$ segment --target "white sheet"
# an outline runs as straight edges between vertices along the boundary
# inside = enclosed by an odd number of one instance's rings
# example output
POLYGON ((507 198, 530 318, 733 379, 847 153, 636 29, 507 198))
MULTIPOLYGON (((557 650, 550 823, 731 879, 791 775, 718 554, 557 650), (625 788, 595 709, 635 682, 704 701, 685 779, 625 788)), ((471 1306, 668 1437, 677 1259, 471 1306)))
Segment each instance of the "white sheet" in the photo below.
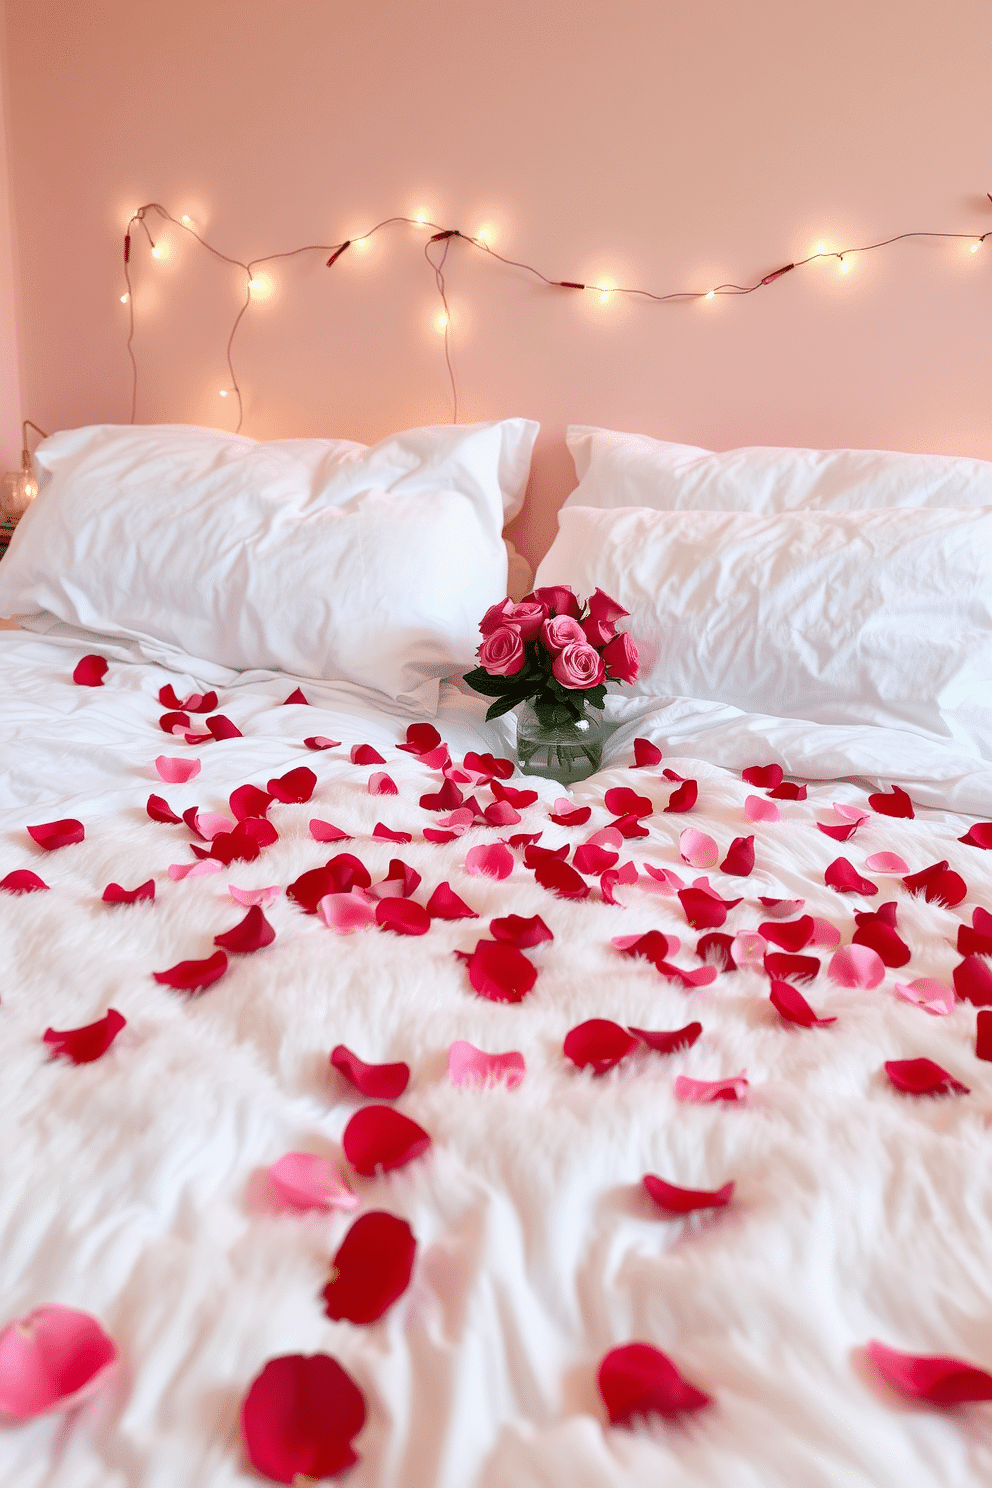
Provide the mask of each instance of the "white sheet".
MULTIPOLYGON (((646 877, 617 893, 627 908, 551 897, 520 864, 503 884, 464 873, 465 849, 503 833, 478 829, 446 847, 423 842, 419 796, 441 778, 394 748, 408 723, 352 696, 306 685, 311 708, 279 707, 293 682, 260 677, 219 699, 246 737, 201 747, 202 776, 184 788, 161 785, 153 758, 186 751, 159 732, 157 689, 176 674, 116 661, 102 689, 79 689, 68 680, 82 647, 15 634, 0 635, 3 760, 0 871, 32 866, 52 892, 0 899, 0 1322, 55 1300, 92 1311, 120 1344, 126 1367, 79 1415, 0 1428, 0 1481, 24 1488, 221 1488, 258 1481, 245 1465, 236 1422, 247 1385, 270 1356, 326 1350, 351 1371, 369 1402, 354 1488, 624 1488, 986 1485, 992 1475, 990 1407, 909 1408, 877 1382, 860 1353, 868 1339, 992 1367, 992 1175, 989 1160, 992 1067, 974 1058, 974 1007, 937 1019, 895 997, 893 983, 927 975, 950 981, 957 925, 992 903, 992 856, 956 841, 991 799, 987 774, 910 736, 827 729, 671 699, 641 716, 622 702, 603 773, 573 791, 594 809, 588 827, 564 830, 546 819, 558 788, 533 781, 542 798, 511 831, 543 830, 542 845, 581 841, 608 819, 604 789, 628 783, 657 803, 647 838, 626 844, 623 856, 697 875, 678 858, 678 832, 693 825, 719 841, 755 833, 758 865, 749 879, 708 875, 726 897, 745 894, 724 929, 754 928, 764 916, 756 896, 798 896, 850 938, 853 911, 892 898, 914 959, 870 992, 835 988, 824 971, 804 993, 836 1025, 807 1031, 784 1027, 770 1006, 763 974, 739 970, 689 993, 614 952, 609 937, 657 928, 683 937, 678 964, 698 965, 681 906, 646 877), (340 1156, 340 1133, 361 1100, 327 1070, 327 1053, 340 1041, 371 1061, 406 1059, 413 1078, 398 1106, 432 1133, 431 1153, 389 1176, 354 1180, 364 1208, 384 1208, 408 1218, 420 1245, 411 1288, 380 1322, 367 1328, 325 1320, 318 1295, 350 1217, 276 1213, 261 1172, 293 1148, 340 1156), (284 884, 332 855, 306 832, 311 815, 339 824, 376 879, 396 856, 423 873, 420 902, 445 878, 482 918, 435 925, 418 941, 373 931, 338 939, 282 897, 267 912, 278 939, 194 1000, 159 987, 150 972, 213 950, 212 937, 241 918, 226 885, 284 884), (147 820, 147 794, 223 811, 230 789, 306 763, 320 779, 313 803, 271 809, 281 840, 230 872, 173 884, 167 864, 190 860, 188 831, 147 820), (608 1348, 637 1337, 661 1347, 715 1403, 686 1422, 609 1429, 594 1379, 608 1348), (473 947, 494 913, 542 914, 557 938, 529 954, 540 970, 535 990, 517 1007, 478 1000, 452 950, 473 947), (569 1066, 560 1049, 569 1028, 591 1016, 669 1030, 698 1017, 705 1031, 694 1047, 666 1058, 641 1052, 598 1080, 569 1066), (954 910, 911 899, 896 878, 880 878, 876 899, 837 895, 822 883, 827 863, 900 852, 915 870, 946 857, 971 889, 954 910), (447 1050, 454 1039, 525 1054, 528 1074, 517 1090, 458 1091, 447 1078, 447 1050), (775 823, 746 822, 741 766, 772 761, 821 779, 775 823), (865 786, 904 783, 921 806, 912 822, 876 816, 841 845, 815 830, 834 800, 863 803, 865 786), (91 1021, 115 1005, 129 1024, 102 1061, 79 1068, 46 1059, 41 1033, 91 1021), (646 1171, 693 1188, 738 1183, 730 1209, 683 1223, 659 1217, 638 1189, 646 1171), (914 1101, 887 1086, 885 1059, 931 1057, 971 1088, 970 1096, 914 1101), (673 787, 656 769, 626 772, 633 735, 662 741, 664 765, 699 781, 699 804, 687 816, 661 814, 673 787), (746 1105, 691 1106, 675 1099, 674 1078, 736 1075, 745 1067, 752 1087, 746 1105), (68 814, 86 822, 86 842, 45 856, 30 844, 24 826, 68 814), (381 749, 400 796, 370 798, 347 749, 366 740, 381 749), (156 903, 114 910, 99 901, 111 879, 130 887, 154 874, 156 903), (370 841, 375 821, 415 833, 408 847, 370 841), (317 732, 343 740, 341 749, 314 755, 300 741, 317 732)), ((484 704, 444 688, 438 725, 456 757, 505 737, 480 721, 484 704)))

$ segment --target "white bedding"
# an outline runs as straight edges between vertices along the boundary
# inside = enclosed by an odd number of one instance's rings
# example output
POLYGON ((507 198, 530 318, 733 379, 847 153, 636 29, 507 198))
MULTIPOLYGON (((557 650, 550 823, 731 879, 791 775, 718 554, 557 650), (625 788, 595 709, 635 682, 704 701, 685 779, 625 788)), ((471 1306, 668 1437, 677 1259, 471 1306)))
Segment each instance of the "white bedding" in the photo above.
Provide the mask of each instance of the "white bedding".
MULTIPOLYGON (((978 1487, 992 1481, 992 1415, 987 1404, 943 1410, 908 1404, 881 1384, 862 1352, 872 1337, 915 1354, 951 1354, 992 1369, 992 1067, 974 1057, 976 1009, 964 1001, 940 1018, 897 998, 894 984, 928 976, 951 982, 957 927, 992 904, 992 855, 956 840, 992 810, 992 773, 912 734, 766 719, 687 700, 612 704, 619 726, 600 774, 572 791, 593 813, 587 826, 563 828, 547 820, 557 786, 514 778, 541 796, 510 829, 476 829, 446 846, 424 842, 420 794, 440 788, 441 776, 395 748, 410 721, 351 690, 304 684, 311 707, 281 706, 294 681, 261 675, 221 694, 219 707, 245 735, 192 750, 158 730, 160 686, 189 690, 198 680, 114 657, 102 689, 73 685, 78 643, 0 634, 0 703, 3 713, 0 873, 31 867, 52 891, 0 898, 0 1325, 48 1301, 91 1311, 119 1344, 123 1367, 78 1414, 0 1427, 0 1483, 25 1488, 220 1488, 257 1481, 240 1446, 239 1407, 252 1378, 276 1354, 330 1352, 355 1377, 369 1404, 354 1488, 683 1488, 830 1488, 842 1484, 978 1487), (362 1101, 327 1065, 338 1042, 372 1062, 406 1060, 413 1077, 397 1106, 432 1134, 429 1153, 391 1174, 353 1181, 363 1209, 383 1208, 408 1219, 419 1244, 412 1285, 381 1321, 366 1327, 325 1319, 319 1293, 352 1215, 282 1213, 269 1196, 264 1170, 291 1149, 340 1157, 341 1132, 362 1101), (700 965, 680 902, 644 871, 645 861, 743 898, 722 928, 733 935, 767 918, 757 896, 799 898, 850 942, 854 912, 893 899, 912 960, 870 990, 837 987, 824 969, 802 992, 832 1027, 789 1028, 772 1009, 763 971, 738 969, 690 992, 613 949, 610 937, 657 929, 681 936, 680 967, 700 965), (266 913, 277 939, 193 999, 158 985, 151 972, 212 952, 214 936, 242 917, 226 886, 286 885, 339 850, 356 853, 378 880, 396 856, 421 873, 420 903, 445 879, 481 919, 437 922, 418 940, 373 930, 339 938, 281 895, 266 913), (573 904, 545 892, 520 860, 503 883, 464 872, 469 846, 542 830, 541 846, 581 842, 611 819, 603 792, 622 783, 653 799, 648 836, 623 844, 640 871, 637 884, 573 904), (224 812, 230 790, 304 764, 319 776, 313 802, 270 809, 279 837, 255 862, 174 883, 167 866, 191 860, 188 830, 148 820, 147 796, 224 812), (686 1420, 611 1429, 595 1383, 606 1350, 634 1338, 655 1343, 714 1403, 686 1420), (494 915, 542 915, 556 939, 527 953, 540 971, 533 991, 517 1006, 478 999, 453 949, 472 949, 494 915), (698 1043, 667 1057, 640 1051, 602 1078, 575 1069, 561 1053, 567 1031, 594 1016, 656 1030, 702 1022, 698 1043), (517 1089, 458 1090, 447 1075, 454 1040, 524 1053, 528 1072, 517 1089), (875 852, 900 853, 913 872, 945 857, 970 890, 954 909, 912 898, 899 880, 864 868, 875 852), (80 1067, 46 1057, 43 1030, 91 1023, 113 1005, 128 1023, 105 1058, 80 1067), (773 762, 811 780, 806 801, 778 800, 780 821, 748 821, 742 767, 773 762), (694 1189, 737 1183, 731 1206, 679 1222, 654 1209, 639 1185, 646 1172, 694 1189), (831 841, 813 823, 898 782, 918 804, 913 821, 873 814, 848 843, 831 841), (685 865, 678 836, 688 826, 712 835, 722 849, 753 832, 757 867, 747 879, 685 865), (970 1095, 914 1099, 889 1086, 885 1060, 929 1056, 970 1088, 970 1095), (714 1080, 748 1071, 745 1103, 685 1104, 673 1092, 677 1075, 714 1080), (59 816, 84 821, 86 841, 46 855, 24 829, 59 816), (840 855, 880 886, 872 900, 826 888, 822 873, 840 855), (152 763, 159 754, 195 756, 203 772, 186 786, 162 785, 152 763), (111 880, 131 888, 154 875, 156 902, 113 908, 99 898, 111 880), (688 814, 663 814, 674 786, 662 768, 699 781, 699 802, 688 814), (659 767, 628 771, 635 735, 655 739, 666 756, 659 767), (339 849, 311 839, 309 819, 324 817, 355 836, 339 849), (380 767, 349 764, 350 746, 367 741, 387 758, 380 767), (371 840, 375 822, 414 833, 409 846, 371 840), (400 795, 369 796, 372 769, 388 771, 400 795), (315 754, 301 740, 319 733, 342 744, 315 754)), ((444 684, 436 724, 457 760, 468 749, 506 751, 507 733, 481 721, 485 703, 444 684)))

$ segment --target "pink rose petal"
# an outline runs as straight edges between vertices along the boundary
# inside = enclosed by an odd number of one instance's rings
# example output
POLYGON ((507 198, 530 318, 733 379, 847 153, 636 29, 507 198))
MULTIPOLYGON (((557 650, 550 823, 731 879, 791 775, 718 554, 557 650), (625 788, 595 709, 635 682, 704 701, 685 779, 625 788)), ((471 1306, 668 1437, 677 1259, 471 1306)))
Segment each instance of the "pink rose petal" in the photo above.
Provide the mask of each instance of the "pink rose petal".
POLYGON ((596 1075, 602 1074, 614 1067, 637 1047, 638 1039, 619 1025, 609 1020, 596 1018, 586 1021, 570 1030, 565 1038, 563 1048, 565 1056, 579 1067, 591 1066, 596 1075))
POLYGON ((373 1064, 363 1061, 346 1046, 339 1043, 330 1054, 330 1064, 356 1089, 365 1096, 373 1099, 394 1100, 399 1098, 407 1088, 410 1077, 410 1066, 404 1062, 373 1064))
POLYGON ((682 860, 693 867, 702 868, 715 867, 719 859, 719 851, 716 841, 710 836, 694 828, 689 828, 682 831, 679 838, 679 849, 682 860))
POLYGON ((689 1048, 694 1044, 702 1032, 702 1025, 696 1020, 676 1030, 647 1030, 631 1026, 628 1031, 653 1051, 666 1055, 683 1048, 689 1048))
POLYGON ((644 862, 643 866, 647 875, 652 879, 662 885, 662 892, 672 895, 676 894, 684 888, 684 882, 673 870, 661 869, 650 863, 644 862))
POLYGON ((363 1176, 373 1176, 378 1171, 387 1171, 404 1165, 423 1153, 431 1144, 431 1138, 419 1125, 391 1107, 373 1105, 360 1108, 350 1119, 344 1131, 342 1142, 347 1161, 363 1176))
POLYGON ((908 984, 895 982, 894 989, 899 997, 920 1007, 933 1015, 947 1015, 953 1011, 956 999, 953 988, 939 980, 931 978, 918 978, 908 984))
POLYGON ((338 934, 350 934, 369 927, 375 923, 375 908, 365 897, 360 888, 345 892, 332 892, 321 897, 316 904, 316 912, 327 927, 338 934))
POLYGON ((656 1414, 667 1417, 697 1410, 710 1403, 710 1397, 687 1381, 668 1357, 648 1343, 633 1342, 613 1349, 602 1360, 598 1373, 599 1388, 612 1425, 634 1426, 637 1418, 656 1414))
POLYGON ((524 1078, 526 1068, 524 1056, 516 1051, 494 1054, 486 1053, 465 1040, 458 1040, 451 1045, 449 1052, 449 1077, 454 1084, 464 1087, 480 1088, 501 1084, 510 1089, 516 1088, 524 1078))
POLYGON ((832 803, 832 808, 836 814, 849 821, 859 825, 870 819, 870 814, 860 807, 846 803, 836 801, 832 803))
POLYGON ((308 827, 311 836, 318 842, 331 842, 352 840, 352 836, 331 823, 318 818, 310 819, 308 827))
POLYGON ((200 773, 202 766, 200 759, 189 759, 174 757, 160 756, 155 759, 155 767, 160 778, 167 783, 185 783, 194 778, 200 773))
POLYGON ((264 909, 274 902, 281 892, 280 886, 276 885, 254 889, 243 889, 233 885, 228 885, 228 892, 231 898, 237 903, 247 907, 256 905, 264 909))
POLYGON ((171 880, 180 881, 186 878, 204 876, 222 871, 224 866, 220 861, 210 858, 191 864, 177 864, 169 865, 167 872, 171 880))
POLYGON ((84 1312, 56 1304, 44 1304, 0 1329, 0 1414, 21 1422, 52 1411, 66 1411, 80 1403, 94 1392, 118 1359, 118 1348, 94 1318, 84 1312))
POLYGON ((658 1206, 669 1213, 683 1214, 709 1208, 725 1207, 730 1202, 736 1185, 731 1181, 714 1191, 688 1189, 671 1184, 653 1174, 643 1176, 642 1182, 647 1192, 658 1206))
POLYGON ((313 751, 320 751, 339 747, 341 741, 337 741, 325 736, 307 736, 303 742, 307 748, 313 751))
POLYGON ((758 901, 766 915, 773 918, 788 918, 799 911, 805 904, 805 899, 783 899, 761 896, 758 901))
POLYGON ((752 794, 745 799, 744 812, 749 821, 768 821, 772 822, 780 820, 780 811, 773 801, 752 794))
POLYGON ((325 1158, 311 1153, 291 1152, 286 1154, 268 1169, 268 1176, 273 1188, 286 1205, 298 1211, 341 1209, 349 1212, 358 1207, 359 1202, 344 1171, 336 1164, 325 1158))
POLYGON ((365 1425, 366 1409, 363 1395, 351 1377, 334 1359, 324 1353, 307 1356, 296 1354, 270 1359, 253 1381, 242 1406, 241 1422, 248 1458, 259 1474, 286 1485, 321 1479, 342 1473, 359 1460, 350 1442, 365 1425))
POLYGON ((839 946, 842 938, 840 930, 830 922, 822 918, 813 916, 813 931, 810 942, 811 945, 827 948, 833 948, 839 946))
POLYGON ((10 871, 0 882, 0 891, 15 894, 27 893, 48 890, 49 886, 37 875, 30 870, 22 870, 10 871))
POLYGON ((575 848, 573 856, 573 866, 583 875, 599 875, 616 864, 619 856, 615 850, 606 849, 597 845, 583 844, 575 848))
POLYGON ((839 986, 872 988, 879 985, 885 976, 885 966, 880 956, 870 947, 854 944, 836 950, 827 967, 828 977, 839 986))
POLYGON ((96 654, 90 654, 82 657, 72 674, 73 682, 80 686, 93 687, 103 687, 103 679, 109 668, 106 659, 96 654))
POLYGON ((939 1065, 927 1058, 886 1061, 884 1068, 892 1084, 901 1092, 916 1095, 944 1095, 952 1093, 966 1095, 970 1093, 969 1088, 965 1086, 939 1065))
POLYGON ((735 1102, 744 1100, 748 1091, 749 1085, 746 1076, 742 1075, 714 1081, 697 1080, 681 1075, 676 1078, 674 1088, 676 1096, 683 1101, 698 1103, 725 1101, 735 1102))
POLYGON ((757 932, 742 931, 735 936, 731 945, 731 955, 738 967, 763 967, 763 959, 767 950, 767 943, 762 935, 757 932))
POLYGON ((108 884, 102 895, 103 902, 114 904, 133 904, 137 902, 152 901, 155 897, 155 879, 150 879, 132 890, 127 890, 115 883, 108 884))
POLYGON ((513 870, 515 861, 511 850, 501 843, 479 845, 468 850, 465 860, 465 869, 470 875, 490 877, 499 880, 509 877, 513 870))
POLYGON ((399 795, 398 787, 388 774, 380 771, 372 774, 369 778, 367 787, 368 795, 399 795))
POLYGON ((909 869, 908 863, 898 854, 887 852, 880 852, 870 855, 866 860, 866 866, 872 871, 880 874, 905 875, 909 869))
POLYGON ((197 810, 195 814, 195 829, 204 840, 211 840, 222 832, 229 832, 233 830, 235 823, 229 818, 218 813, 207 811, 197 810))
POLYGON ((770 1001, 782 1018, 791 1023, 804 1027, 824 1027, 837 1021, 835 1017, 821 1018, 817 1016, 814 1010, 801 994, 790 982, 773 978, 771 982, 770 1001))
POLYGON ((76 1064, 93 1062, 107 1051, 120 1031, 126 1026, 126 1019, 116 1010, 110 1007, 104 1017, 90 1024, 69 1030, 59 1031, 48 1027, 43 1036, 43 1042, 53 1045, 52 1057, 64 1056, 76 1064))
POLYGON ((948 1356, 915 1355, 895 1350, 874 1339, 867 1346, 867 1352, 884 1380, 894 1390, 911 1398, 924 1400, 935 1405, 952 1406, 967 1402, 992 1400, 992 1375, 980 1368, 948 1356))

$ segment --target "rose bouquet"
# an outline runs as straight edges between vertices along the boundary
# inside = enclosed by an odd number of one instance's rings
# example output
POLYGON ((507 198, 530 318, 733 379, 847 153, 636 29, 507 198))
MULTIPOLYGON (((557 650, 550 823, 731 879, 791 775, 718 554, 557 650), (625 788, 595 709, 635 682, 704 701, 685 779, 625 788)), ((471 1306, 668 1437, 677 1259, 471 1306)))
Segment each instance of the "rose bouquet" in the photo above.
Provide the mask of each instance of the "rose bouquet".
POLYGON ((480 665, 463 677, 474 690, 494 699, 485 717, 493 719, 528 701, 543 728, 582 720, 587 705, 602 710, 608 681, 631 683, 638 677, 638 649, 628 633, 617 630, 617 622, 630 613, 598 588, 584 606, 568 584, 539 588, 517 603, 507 599, 489 608, 479 624, 483 640, 477 651, 480 665))

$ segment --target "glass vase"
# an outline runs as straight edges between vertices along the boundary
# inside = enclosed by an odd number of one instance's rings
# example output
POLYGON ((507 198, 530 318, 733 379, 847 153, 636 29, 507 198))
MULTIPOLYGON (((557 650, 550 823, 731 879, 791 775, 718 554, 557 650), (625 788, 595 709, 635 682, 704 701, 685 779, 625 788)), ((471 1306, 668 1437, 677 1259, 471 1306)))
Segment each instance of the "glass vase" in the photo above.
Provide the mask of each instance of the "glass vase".
POLYGON ((540 715, 529 702, 524 702, 517 711, 517 758, 522 773, 552 779, 564 786, 583 780, 597 771, 601 763, 605 729, 601 713, 584 714, 577 721, 566 708, 542 709, 540 715))

